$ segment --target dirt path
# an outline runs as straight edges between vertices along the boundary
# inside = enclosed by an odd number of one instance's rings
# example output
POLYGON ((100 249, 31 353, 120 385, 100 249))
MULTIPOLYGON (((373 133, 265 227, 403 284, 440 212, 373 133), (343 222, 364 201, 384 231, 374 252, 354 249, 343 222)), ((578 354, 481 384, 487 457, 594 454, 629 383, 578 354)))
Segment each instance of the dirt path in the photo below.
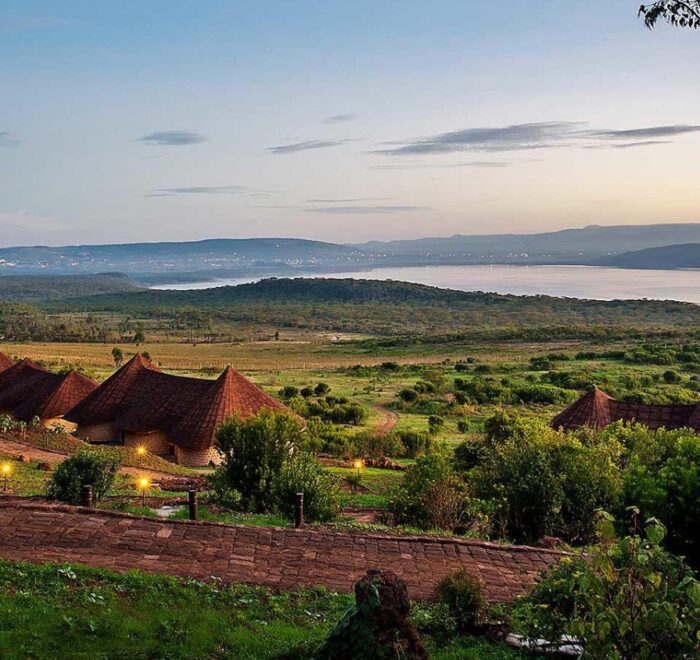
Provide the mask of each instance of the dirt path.
POLYGON ((382 422, 375 428, 378 433, 387 434, 391 433, 399 421, 399 415, 395 412, 389 409, 383 403, 377 403, 373 405, 374 409, 381 413, 383 418, 382 422))
MULTIPOLYGON (((61 463, 67 455, 58 451, 43 449, 31 444, 4 437, 0 437, 0 452, 15 457, 23 456, 28 459, 53 464, 61 463)), ((149 468, 144 468, 133 466, 122 466, 119 470, 120 474, 127 475, 134 478, 143 477, 147 477, 153 481, 168 479, 180 478, 179 475, 169 473, 149 468)))
POLYGON ((509 601, 532 587, 540 571, 559 561, 564 554, 552 550, 446 538, 397 536, 332 531, 319 528, 267 528, 184 521, 161 521, 116 512, 0 499, 0 558, 35 562, 73 562, 120 571, 134 569, 200 579, 216 576, 227 582, 241 582, 285 589, 307 586, 322 586, 334 591, 351 592, 356 581, 370 568, 391 569, 406 581, 411 598, 418 600, 431 598, 439 581, 446 575, 459 569, 465 569, 483 584, 486 599, 493 602, 509 601))

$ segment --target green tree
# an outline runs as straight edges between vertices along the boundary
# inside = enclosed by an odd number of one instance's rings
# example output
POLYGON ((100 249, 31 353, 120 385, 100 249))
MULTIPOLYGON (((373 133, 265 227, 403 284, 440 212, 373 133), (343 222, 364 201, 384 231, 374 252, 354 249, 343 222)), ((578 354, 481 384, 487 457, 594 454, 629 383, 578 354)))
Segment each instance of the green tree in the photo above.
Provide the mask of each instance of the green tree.
POLYGON ((123 354, 122 350, 118 347, 114 347, 111 352, 112 357, 116 368, 119 368, 123 362, 123 354))
POLYGON ((92 450, 83 450, 69 457, 59 464, 53 473, 47 487, 47 497, 72 504, 78 504, 81 500, 83 487, 87 485, 92 486, 94 499, 98 500, 104 496, 113 485, 120 463, 115 459, 102 453, 92 450))
POLYGON ((285 463, 302 440, 302 426, 298 419, 288 414, 264 410, 257 415, 242 419, 235 417, 229 419, 219 428, 216 438, 217 445, 222 454, 222 463, 216 470, 218 482, 228 484, 229 488, 240 493, 242 506, 246 510, 258 512, 269 512, 275 503, 273 486, 285 463))

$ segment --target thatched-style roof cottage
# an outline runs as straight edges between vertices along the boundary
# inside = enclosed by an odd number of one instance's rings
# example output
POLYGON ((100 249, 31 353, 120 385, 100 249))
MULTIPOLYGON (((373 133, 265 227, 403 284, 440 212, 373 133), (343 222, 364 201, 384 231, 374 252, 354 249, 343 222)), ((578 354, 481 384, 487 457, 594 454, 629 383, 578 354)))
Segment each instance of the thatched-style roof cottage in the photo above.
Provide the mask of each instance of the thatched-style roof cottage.
POLYGON ((601 429, 615 421, 635 422, 646 426, 651 429, 665 428, 669 429, 690 428, 700 434, 700 403, 688 405, 654 405, 633 403, 616 400, 595 386, 551 421, 553 428, 568 430, 587 427, 594 429, 601 429))
POLYGON ((11 367, 15 364, 13 360, 8 356, 0 351, 0 373, 11 367))
POLYGON ((88 394, 98 386, 96 382, 74 371, 63 374, 56 374, 41 368, 27 358, 0 372, 0 412, 9 414, 19 420, 28 422, 37 417, 47 428, 58 424, 70 430, 74 428, 63 419, 64 415, 88 394))
POLYGON ((243 417, 255 414, 263 409, 287 410, 285 406, 229 367, 215 380, 182 377, 164 373, 141 355, 136 355, 68 413, 67 418, 77 425, 77 436, 98 443, 118 443, 130 447, 144 446, 150 453, 173 456, 178 463, 193 466, 203 466, 218 462, 218 454, 214 446, 215 434, 224 420, 235 415, 243 417))

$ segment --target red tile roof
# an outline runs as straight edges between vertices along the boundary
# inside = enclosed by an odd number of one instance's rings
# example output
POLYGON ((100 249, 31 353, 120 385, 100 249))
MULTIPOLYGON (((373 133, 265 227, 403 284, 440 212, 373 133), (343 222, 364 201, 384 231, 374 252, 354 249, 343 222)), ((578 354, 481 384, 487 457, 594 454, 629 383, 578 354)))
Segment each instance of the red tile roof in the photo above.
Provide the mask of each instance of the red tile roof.
POLYGON ((29 360, 25 359, 0 373, 0 410, 8 411, 18 419, 29 421, 35 417, 45 420, 62 416, 88 394, 98 386, 96 382, 74 371, 63 374, 52 373, 37 366, 29 360))
POLYGON ((16 363, 8 356, 0 351, 0 373, 11 367, 16 363))
POLYGON ((586 427, 596 429, 600 429, 615 421, 637 422, 653 429, 663 428, 674 429, 688 427, 700 434, 700 403, 689 405, 656 405, 632 403, 616 400, 598 388, 594 387, 553 419, 551 426, 555 428, 562 428, 566 430, 586 427))
POLYGON ((226 418, 235 415, 245 417, 264 409, 288 410, 285 406, 229 367, 214 381, 165 374, 138 354, 67 414, 66 419, 82 425, 90 425, 111 422, 120 430, 136 433, 164 432, 172 443, 188 449, 203 449, 212 446, 216 430, 226 418))

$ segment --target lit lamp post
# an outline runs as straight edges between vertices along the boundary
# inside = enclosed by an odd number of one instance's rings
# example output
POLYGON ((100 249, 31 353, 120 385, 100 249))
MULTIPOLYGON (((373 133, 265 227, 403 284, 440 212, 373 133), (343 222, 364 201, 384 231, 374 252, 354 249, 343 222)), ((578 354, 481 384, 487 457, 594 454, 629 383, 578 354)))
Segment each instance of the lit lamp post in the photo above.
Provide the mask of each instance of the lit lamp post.
POLYGON ((150 480, 144 477, 139 480, 138 485, 142 493, 142 506, 146 506, 146 493, 150 485, 150 480))
POLYGON ((147 451, 145 446, 143 445, 139 445, 136 449, 137 456, 139 457, 141 463, 142 463, 147 451))
POLYGON ((8 490, 8 479, 10 474, 12 470, 12 467, 10 463, 4 463, 2 466, 2 474, 4 478, 4 485, 3 490, 6 491, 8 490))
POLYGON ((364 466, 364 461, 359 458, 354 461, 353 465, 356 470, 357 470, 357 476, 360 477, 360 472, 361 470, 364 466))

